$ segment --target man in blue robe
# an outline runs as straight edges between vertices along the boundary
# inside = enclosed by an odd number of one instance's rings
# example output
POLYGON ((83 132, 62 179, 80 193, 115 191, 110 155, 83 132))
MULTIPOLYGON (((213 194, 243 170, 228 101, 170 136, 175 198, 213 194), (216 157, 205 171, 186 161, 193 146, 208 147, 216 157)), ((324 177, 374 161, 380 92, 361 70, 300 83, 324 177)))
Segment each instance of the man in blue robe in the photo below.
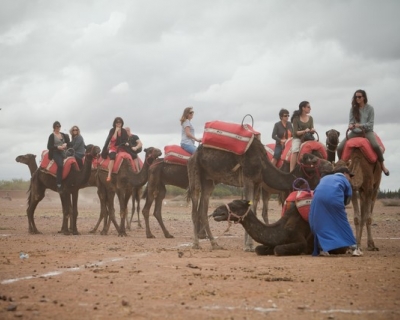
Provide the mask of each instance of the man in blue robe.
POLYGON ((351 177, 354 176, 347 167, 343 167, 336 170, 334 174, 324 176, 320 181, 314 192, 314 196, 311 205, 309 217, 310 228, 314 235, 314 247, 313 256, 322 255, 329 255, 329 251, 341 248, 350 247, 353 252, 353 256, 362 256, 361 250, 357 247, 355 238, 347 217, 345 206, 350 203, 352 195, 352 190, 350 182, 351 177))

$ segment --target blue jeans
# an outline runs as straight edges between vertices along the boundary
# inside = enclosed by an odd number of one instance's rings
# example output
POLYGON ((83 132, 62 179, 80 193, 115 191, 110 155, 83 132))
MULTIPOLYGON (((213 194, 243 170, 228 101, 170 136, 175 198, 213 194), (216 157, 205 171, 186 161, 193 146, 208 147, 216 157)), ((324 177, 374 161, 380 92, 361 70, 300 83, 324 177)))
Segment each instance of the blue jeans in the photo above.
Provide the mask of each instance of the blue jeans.
POLYGON ((185 144, 181 143, 181 147, 186 151, 191 154, 193 154, 196 150, 197 149, 196 146, 195 146, 191 144, 185 144))
POLYGON ((57 152, 54 152, 53 155, 53 159, 56 164, 57 164, 57 168, 56 181, 57 185, 61 185, 62 181, 63 165, 64 157, 61 153, 57 152))

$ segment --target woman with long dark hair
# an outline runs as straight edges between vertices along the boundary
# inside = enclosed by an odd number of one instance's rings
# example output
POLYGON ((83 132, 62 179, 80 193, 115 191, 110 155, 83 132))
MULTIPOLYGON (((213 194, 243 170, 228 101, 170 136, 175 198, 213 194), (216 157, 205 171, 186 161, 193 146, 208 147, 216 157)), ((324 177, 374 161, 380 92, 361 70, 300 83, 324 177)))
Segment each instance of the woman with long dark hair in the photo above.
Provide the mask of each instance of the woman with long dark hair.
MULTIPOLYGON (((377 141, 373 130, 374 128, 374 109, 368 102, 367 94, 364 90, 358 89, 353 95, 349 117, 349 123, 348 128, 352 131, 348 134, 348 139, 355 137, 362 137, 365 132, 365 136, 369 141, 373 149, 376 153, 378 157, 378 160, 381 164, 382 170, 386 176, 389 176, 389 170, 385 167, 383 154, 381 149, 377 141)), ((338 147, 337 151, 339 160, 341 158, 344 146, 347 140, 347 137, 341 141, 338 147)))
POLYGON ((293 137, 291 151, 292 152, 290 162, 290 172, 295 168, 300 147, 301 143, 301 138, 307 133, 314 133, 315 131, 313 121, 313 117, 309 115, 311 108, 309 101, 302 101, 299 105, 298 110, 294 111, 292 116, 291 121, 293 125, 293 137))

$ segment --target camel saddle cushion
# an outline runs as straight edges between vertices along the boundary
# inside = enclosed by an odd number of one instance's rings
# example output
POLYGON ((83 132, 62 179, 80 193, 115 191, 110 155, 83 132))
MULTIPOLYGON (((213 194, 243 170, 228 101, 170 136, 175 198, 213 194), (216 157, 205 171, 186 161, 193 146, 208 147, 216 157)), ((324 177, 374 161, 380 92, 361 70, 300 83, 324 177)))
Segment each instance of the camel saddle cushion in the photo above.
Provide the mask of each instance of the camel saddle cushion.
POLYGON ((321 154, 322 158, 326 160, 327 158, 327 153, 325 145, 318 141, 307 141, 303 143, 302 143, 300 147, 298 159, 298 163, 305 153, 309 153, 318 152, 321 154))
POLYGON ((243 155, 247 151, 255 137, 260 138, 260 133, 254 130, 251 125, 245 124, 243 125, 234 123, 230 123, 219 121, 212 121, 205 124, 204 132, 202 140, 202 143, 204 147, 214 148, 234 153, 239 155, 243 155))
MULTIPOLYGON (((279 168, 281 168, 283 164, 284 160, 285 161, 289 162, 290 160, 291 154, 292 138, 290 138, 286 141, 285 146, 285 147, 282 152, 280 160, 277 162, 276 166, 279 168)), ((276 144, 275 143, 271 143, 264 146, 266 150, 269 160, 272 161, 275 149, 276 144)))
MULTIPOLYGON (((347 162, 350 158, 352 151, 357 148, 359 149, 370 163, 375 163, 377 160, 377 156, 370 143, 369 140, 363 137, 355 137, 348 140, 347 140, 343 151, 341 159, 347 162)), ((374 133, 377 141, 381 148, 382 152, 383 154, 385 150, 385 148, 381 140, 377 135, 378 134, 374 133)))
MULTIPOLYGON (((56 177, 57 168, 57 164, 53 160, 49 160, 48 155, 48 150, 44 150, 42 153, 42 157, 40 167, 43 172, 50 174, 56 177)), ((79 167, 75 159, 75 157, 71 156, 73 157, 67 157, 64 161, 62 179, 65 179, 68 175, 70 171, 72 166, 74 166, 75 170, 79 171, 79 167)))
MULTIPOLYGON (((120 168, 123 161, 124 160, 128 161, 131 166, 132 170, 135 172, 139 172, 143 164, 142 160, 138 157, 134 160, 132 158, 130 154, 124 151, 121 151, 116 154, 116 158, 113 166, 112 173, 118 173, 120 168)), ((104 158, 99 159, 98 164, 98 168, 102 169, 100 170, 108 171, 108 165, 110 161, 109 157, 106 158, 108 159, 102 159, 104 158)))
POLYGON ((305 190, 302 190, 298 191, 294 191, 291 193, 289 195, 286 199, 282 209, 282 217, 286 211, 287 210, 292 206, 296 206, 298 211, 303 219, 307 222, 308 222, 309 212, 311 203, 313 196, 313 191, 305 190))
POLYGON ((169 163, 175 164, 184 165, 186 166, 189 158, 190 158, 191 154, 179 146, 177 145, 169 145, 164 147, 164 151, 165 155, 164 162, 169 163))

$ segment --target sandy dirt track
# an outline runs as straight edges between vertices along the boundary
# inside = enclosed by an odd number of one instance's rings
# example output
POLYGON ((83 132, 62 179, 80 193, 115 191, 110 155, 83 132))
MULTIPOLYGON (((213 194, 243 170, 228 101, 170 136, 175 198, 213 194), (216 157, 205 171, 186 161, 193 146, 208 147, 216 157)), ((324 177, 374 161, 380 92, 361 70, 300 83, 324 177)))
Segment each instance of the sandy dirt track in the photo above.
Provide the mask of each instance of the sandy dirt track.
MULTIPOLYGON (((376 252, 364 251, 364 257, 345 255, 330 257, 296 256, 292 257, 261 256, 243 251, 243 227, 235 224, 224 234, 227 224, 210 221, 213 232, 225 250, 212 251, 207 240, 201 242, 202 250, 191 249, 192 229, 190 207, 183 201, 166 200, 163 215, 166 226, 174 238, 166 240, 155 218, 151 216, 151 229, 156 238, 147 240, 144 230, 134 222, 128 237, 120 238, 112 226, 108 237, 89 233, 98 218, 99 206, 92 191, 83 193, 80 200, 78 223, 79 236, 65 236, 58 233, 61 227, 61 205, 56 193, 49 191, 48 195, 39 205, 35 214, 36 225, 43 235, 28 235, 25 194, 11 193, 12 201, 0 198, 0 319, 238 319, 400 319, 400 207, 384 207, 379 201, 375 209, 373 231, 375 243, 381 250, 376 252), (20 259, 20 251, 28 254, 30 258, 20 259)), ((270 220, 275 221, 279 218, 280 210, 277 202, 271 201, 270 220)), ((209 213, 218 205, 230 200, 213 200, 209 213)), ((348 212, 352 221, 352 208, 348 207, 348 212)), ((366 247, 365 235, 362 246, 366 247)))

